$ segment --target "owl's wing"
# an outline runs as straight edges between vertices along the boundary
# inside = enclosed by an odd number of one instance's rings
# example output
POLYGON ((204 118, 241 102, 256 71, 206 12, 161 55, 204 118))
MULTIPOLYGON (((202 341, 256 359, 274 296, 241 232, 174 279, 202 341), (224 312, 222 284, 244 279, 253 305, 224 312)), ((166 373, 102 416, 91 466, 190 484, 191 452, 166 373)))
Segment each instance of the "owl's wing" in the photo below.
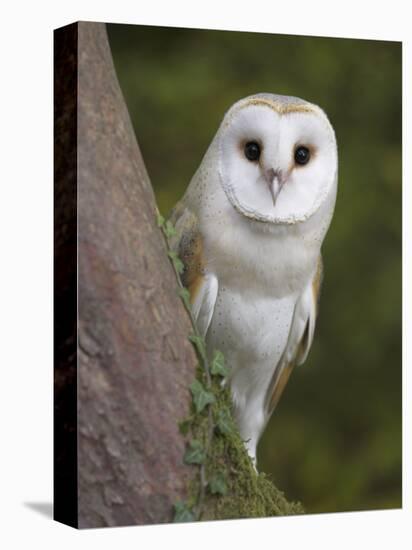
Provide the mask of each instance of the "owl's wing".
POLYGON ((317 314, 319 297, 323 271, 321 255, 319 258, 317 268, 315 273, 307 286, 300 296, 296 303, 288 338, 284 351, 277 365, 266 395, 265 406, 268 413, 271 414, 277 405, 291 373, 295 365, 301 365, 306 359, 312 344, 317 314))
POLYGON ((192 310, 199 331, 204 338, 210 323, 216 302, 218 291, 218 282, 217 277, 206 269, 203 253, 203 240, 196 215, 180 201, 173 210, 169 218, 177 233, 170 241, 171 248, 178 254, 184 265, 184 271, 181 277, 183 285, 189 290, 191 296, 192 310))

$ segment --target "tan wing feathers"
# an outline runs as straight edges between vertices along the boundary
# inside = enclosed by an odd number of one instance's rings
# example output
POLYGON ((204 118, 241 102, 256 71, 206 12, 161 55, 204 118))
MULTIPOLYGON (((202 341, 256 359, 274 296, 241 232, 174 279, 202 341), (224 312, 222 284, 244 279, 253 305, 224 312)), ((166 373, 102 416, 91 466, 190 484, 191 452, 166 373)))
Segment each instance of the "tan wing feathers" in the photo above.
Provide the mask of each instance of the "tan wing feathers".
POLYGON ((316 306, 318 312, 321 289, 323 280, 323 262, 322 257, 323 256, 319 255, 316 273, 314 278, 312 282, 312 287, 314 299, 316 306))
POLYGON ((180 201, 173 210, 169 218, 176 230, 177 234, 171 240, 171 247, 179 256, 184 265, 184 271, 181 277, 183 285, 188 289, 191 295, 191 301, 193 303, 200 288, 204 277, 203 241, 199 230, 197 217, 180 201))
POLYGON ((295 364, 300 365, 305 361, 309 350, 312 343, 316 319, 318 314, 319 305, 321 288, 323 277, 323 264, 321 255, 319 255, 317 267, 315 274, 312 280, 312 295, 314 311, 308 316, 304 332, 297 348, 295 359, 294 358, 295 364))
MULTIPOLYGON (((322 258, 319 256, 317 267, 316 271, 311 283, 311 304, 309 304, 308 312, 305 327, 292 355, 292 358, 288 360, 287 357, 290 356, 290 345, 289 341, 277 365, 266 396, 266 408, 271 415, 278 403, 292 371, 295 365, 300 365, 305 361, 311 345, 313 338, 315 323, 317 315, 323 272, 322 258)), ((293 328, 294 321, 292 321, 289 340, 292 335, 294 327, 293 328)))
POLYGON ((171 242, 171 246, 178 254, 184 265, 184 271, 181 276, 183 285, 189 290, 192 307, 192 311, 201 335, 205 336, 212 318, 218 291, 218 282, 216 276, 212 273, 208 272, 205 267, 203 241, 197 218, 189 208, 185 207, 180 203, 175 208, 170 218, 176 230, 176 234, 171 242))

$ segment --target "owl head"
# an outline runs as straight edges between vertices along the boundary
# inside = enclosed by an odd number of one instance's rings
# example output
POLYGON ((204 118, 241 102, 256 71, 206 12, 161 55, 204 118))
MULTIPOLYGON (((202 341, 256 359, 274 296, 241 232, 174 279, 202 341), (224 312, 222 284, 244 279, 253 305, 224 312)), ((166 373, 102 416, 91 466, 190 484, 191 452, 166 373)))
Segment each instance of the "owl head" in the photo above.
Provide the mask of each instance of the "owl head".
POLYGON ((298 98, 271 94, 258 94, 244 98, 234 104, 226 114, 217 134, 219 180, 232 206, 242 215, 257 221, 275 224, 292 224, 309 219, 331 195, 335 196, 337 180, 337 149, 334 131, 325 113, 317 106, 298 98))

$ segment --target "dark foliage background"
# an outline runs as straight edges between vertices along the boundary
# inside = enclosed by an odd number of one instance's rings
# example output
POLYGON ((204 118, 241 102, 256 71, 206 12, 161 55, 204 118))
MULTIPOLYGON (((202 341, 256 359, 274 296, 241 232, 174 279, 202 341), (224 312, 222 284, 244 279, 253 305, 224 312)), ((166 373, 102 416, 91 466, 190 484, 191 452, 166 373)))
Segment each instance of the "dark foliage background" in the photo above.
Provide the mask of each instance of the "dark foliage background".
POLYGON ((299 96, 318 104, 328 113, 337 134, 340 161, 338 198, 334 219, 323 248, 325 276, 315 341, 306 364, 295 371, 260 444, 258 459, 260 469, 268 473, 289 498, 301 500, 309 513, 401 507, 401 95, 401 44, 390 42, 306 37, 118 25, 108 25, 109 36, 118 75, 161 211, 166 214, 184 192, 225 112, 233 102, 246 95, 263 91, 299 96))

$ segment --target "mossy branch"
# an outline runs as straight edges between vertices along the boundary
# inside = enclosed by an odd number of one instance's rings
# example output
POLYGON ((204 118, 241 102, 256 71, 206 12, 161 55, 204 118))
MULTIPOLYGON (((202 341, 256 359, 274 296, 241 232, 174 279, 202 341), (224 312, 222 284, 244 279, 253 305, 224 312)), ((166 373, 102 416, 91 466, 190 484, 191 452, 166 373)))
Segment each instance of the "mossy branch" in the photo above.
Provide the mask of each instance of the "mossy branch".
POLYGON ((192 332, 188 337, 195 349, 199 362, 196 378, 190 387, 192 398, 192 404, 190 416, 180 423, 182 433, 189 436, 184 462, 199 466, 199 479, 191 484, 188 501, 175 503, 175 521, 180 522, 186 521, 259 517, 304 513, 300 503, 289 503, 284 496, 265 475, 257 473, 248 454, 232 417, 232 403, 229 390, 222 382, 228 374, 221 351, 215 350, 211 361, 207 356, 205 342, 198 330, 191 306, 189 291, 183 286, 180 276, 183 272, 184 265, 176 253, 169 247, 169 239, 177 233, 170 221, 157 212, 157 224, 161 229, 165 238, 169 256, 176 275, 178 291, 191 322, 192 332))

